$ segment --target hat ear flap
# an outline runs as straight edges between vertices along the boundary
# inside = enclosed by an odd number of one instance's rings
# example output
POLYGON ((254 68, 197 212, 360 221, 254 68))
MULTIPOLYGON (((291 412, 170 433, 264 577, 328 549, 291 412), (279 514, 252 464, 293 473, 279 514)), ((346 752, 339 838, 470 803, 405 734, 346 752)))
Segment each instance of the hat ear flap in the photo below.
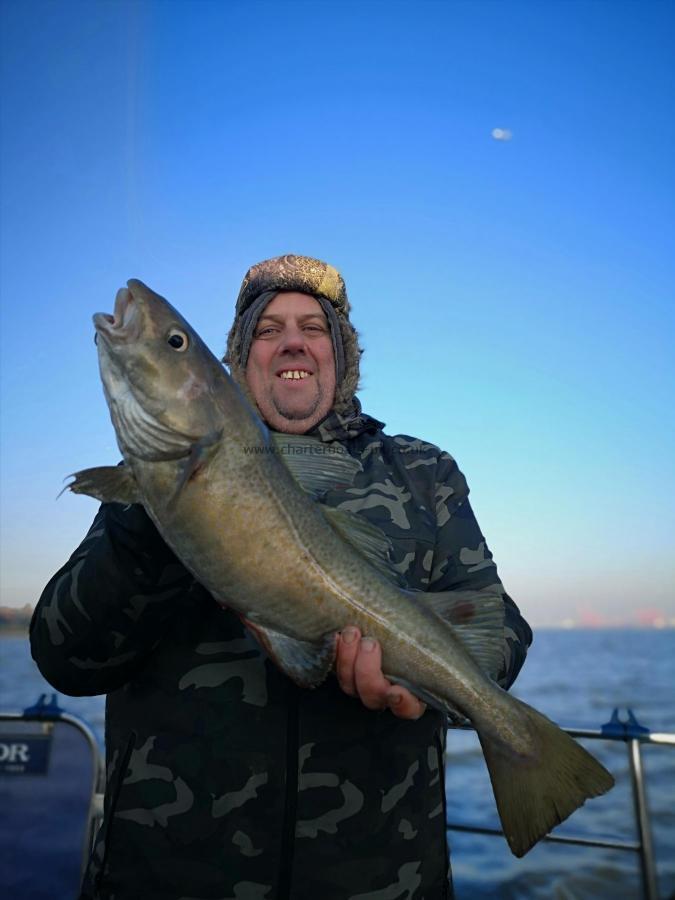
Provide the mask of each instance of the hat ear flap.
POLYGON ((344 413, 350 408, 353 398, 359 387, 360 375, 360 359, 362 352, 358 340, 358 333, 351 323, 345 318, 339 315, 338 319, 342 338, 345 366, 344 375, 341 382, 336 388, 334 410, 338 413, 344 413))

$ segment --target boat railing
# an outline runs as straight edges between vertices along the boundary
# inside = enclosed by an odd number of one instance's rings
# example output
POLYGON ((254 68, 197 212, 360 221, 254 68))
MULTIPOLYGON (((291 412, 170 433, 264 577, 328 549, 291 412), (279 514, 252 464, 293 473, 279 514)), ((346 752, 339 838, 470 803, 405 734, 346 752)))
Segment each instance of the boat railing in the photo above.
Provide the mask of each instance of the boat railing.
MULTIPOLYGON (((658 900, 657 869, 646 788, 642 746, 646 744, 675 747, 675 734, 653 732, 639 723, 631 710, 627 710, 627 718, 621 720, 619 710, 615 708, 609 722, 598 729, 580 728, 563 728, 569 735, 575 738, 625 743, 627 749, 637 841, 611 840, 599 837, 575 836, 549 834, 543 840, 551 843, 568 844, 638 853, 644 900, 658 900)), ((47 734, 58 723, 75 728, 84 739, 91 754, 91 768, 88 815, 83 837, 81 857, 82 871, 86 865, 97 827, 102 815, 102 801, 105 784, 105 773, 102 755, 93 732, 83 720, 60 709, 55 702, 45 702, 44 694, 38 703, 21 713, 0 712, 0 721, 5 729, 15 723, 39 723, 47 734)), ((448 830, 484 835, 504 835, 500 829, 462 823, 448 822, 448 830)), ((453 726, 453 730, 473 730, 469 724, 453 726)), ((0 757, 9 750, 3 750, 0 757)))
POLYGON ((37 703, 21 712, 0 712, 0 803, 3 809, 2 837, 4 862, 0 872, 0 883, 8 896, 64 896, 77 890, 90 856, 93 840, 103 813, 103 795, 105 787, 105 770, 102 753, 92 730, 84 720, 59 708, 54 694, 48 702, 44 693, 37 703), (51 855, 37 863, 30 849, 37 842, 45 841, 51 855), (54 877, 61 880, 55 894, 50 892, 48 868, 54 863, 54 877))
MULTIPOLYGON (((571 737, 625 743, 627 751, 630 771, 634 818, 638 840, 630 841, 548 834, 543 840, 547 842, 576 845, 632 852, 639 854, 642 889, 645 900, 658 900, 657 868, 646 789, 642 745, 647 744, 675 747, 675 734, 653 732, 638 722, 632 710, 628 709, 626 718, 621 720, 619 710, 615 708, 609 721, 599 729, 579 728, 562 728, 571 737)), ((447 822, 448 830, 478 834, 504 836, 501 829, 461 823, 447 822)), ((471 725, 459 724, 452 729, 474 731, 471 725)))

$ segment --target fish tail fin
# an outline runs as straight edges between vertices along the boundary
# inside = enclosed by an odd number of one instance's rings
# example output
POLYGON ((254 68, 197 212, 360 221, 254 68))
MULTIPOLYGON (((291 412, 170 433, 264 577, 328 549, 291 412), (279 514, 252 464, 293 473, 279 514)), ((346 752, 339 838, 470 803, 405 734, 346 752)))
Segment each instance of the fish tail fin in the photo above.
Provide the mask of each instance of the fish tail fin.
POLYGON ((516 701, 525 728, 532 741, 533 753, 519 754, 504 741, 486 732, 479 736, 489 772, 502 825, 507 842, 515 856, 521 857, 554 827, 568 817, 588 799, 604 794, 614 785, 614 778, 592 755, 550 720, 526 704, 516 701))

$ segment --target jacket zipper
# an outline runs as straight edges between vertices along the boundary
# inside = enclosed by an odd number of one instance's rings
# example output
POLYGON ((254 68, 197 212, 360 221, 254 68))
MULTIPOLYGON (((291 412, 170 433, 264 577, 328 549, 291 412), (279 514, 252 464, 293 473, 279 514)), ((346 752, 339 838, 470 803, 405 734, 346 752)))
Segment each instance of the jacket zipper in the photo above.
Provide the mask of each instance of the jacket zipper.
POLYGON ((128 738, 124 754, 121 760, 116 784, 114 793, 111 799, 110 808, 106 820, 107 824, 104 841, 104 851, 99 871, 95 877, 94 882, 97 894, 100 889, 104 876, 109 853, 111 835, 112 831, 113 820, 117 807, 124 781, 126 777, 129 761, 134 748, 137 736, 136 732, 132 731, 128 738))
POLYGON ((454 893, 452 878, 451 860, 447 829, 447 803, 445 769, 445 762, 446 732, 437 731, 435 738, 438 757, 438 765, 439 779, 441 791, 442 813, 444 825, 443 831, 445 856, 445 865, 447 876, 444 887, 443 900, 452 900, 454 893))
POLYGON ((277 900, 291 900, 292 896, 291 892, 295 844, 298 783, 298 722, 299 718, 298 701, 298 691, 289 679, 288 686, 286 749, 286 784, 284 814, 284 825, 282 834, 279 878, 277 900))

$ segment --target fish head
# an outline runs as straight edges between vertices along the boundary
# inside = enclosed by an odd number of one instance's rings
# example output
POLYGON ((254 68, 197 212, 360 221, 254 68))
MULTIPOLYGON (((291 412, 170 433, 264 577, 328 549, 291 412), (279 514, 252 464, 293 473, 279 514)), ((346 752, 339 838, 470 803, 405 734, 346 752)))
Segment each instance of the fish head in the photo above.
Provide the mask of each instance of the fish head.
POLYGON ((235 389, 223 367, 184 318, 163 298, 138 280, 133 279, 117 292, 113 314, 97 313, 94 317, 101 378, 120 448, 126 459, 129 455, 146 460, 176 459, 188 455, 195 444, 210 439, 222 429, 224 411, 223 390, 235 389))

